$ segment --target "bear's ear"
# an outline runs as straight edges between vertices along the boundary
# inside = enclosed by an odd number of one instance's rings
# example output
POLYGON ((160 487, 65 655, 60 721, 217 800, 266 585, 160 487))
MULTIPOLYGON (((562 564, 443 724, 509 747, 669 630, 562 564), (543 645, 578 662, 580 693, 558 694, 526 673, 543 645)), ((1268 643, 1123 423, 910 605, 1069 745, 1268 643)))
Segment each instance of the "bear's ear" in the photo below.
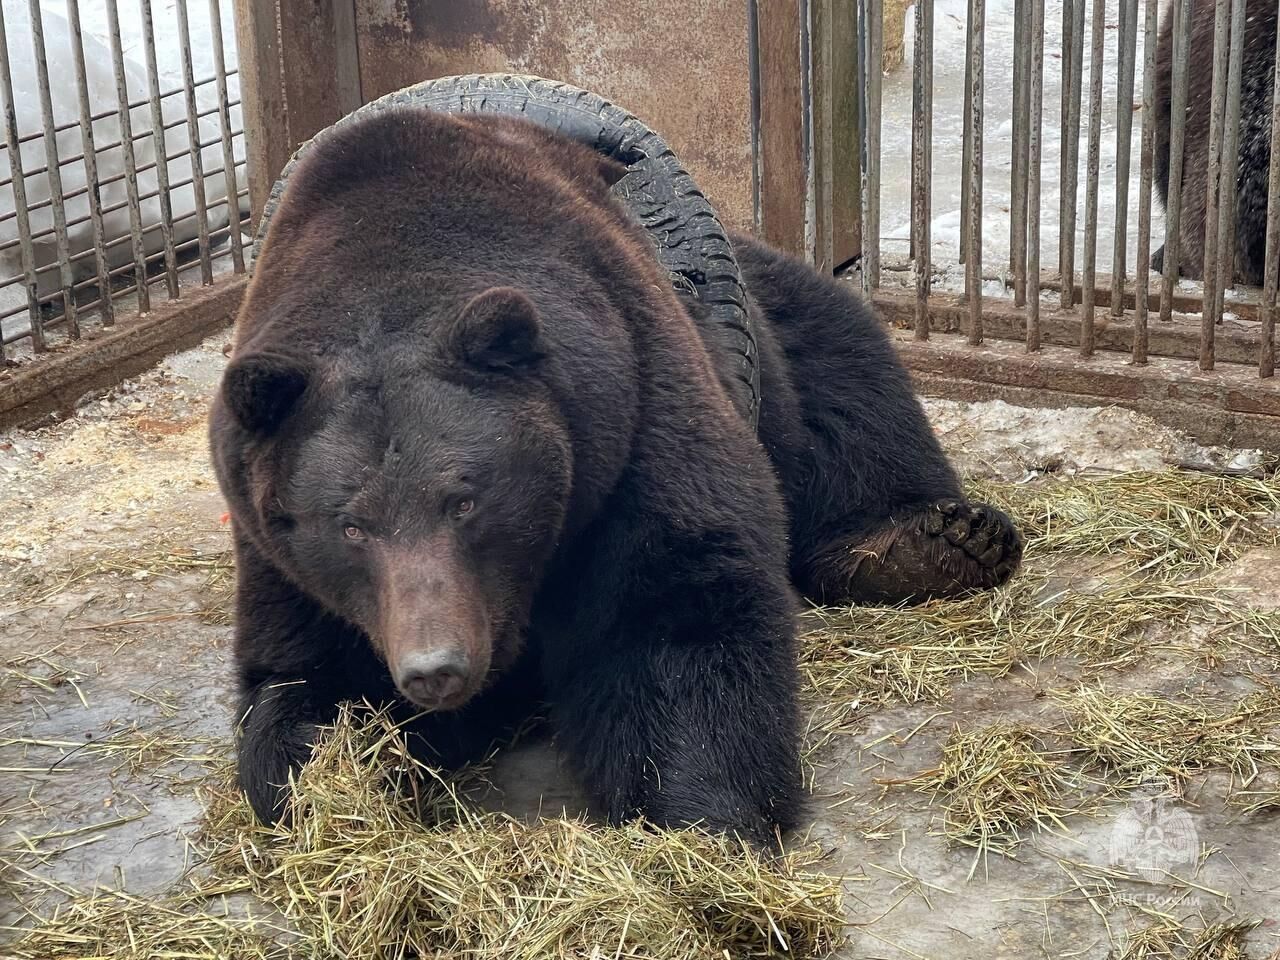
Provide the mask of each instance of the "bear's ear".
POLYGON ((606 186, 610 188, 627 175, 629 171, 628 167, 616 159, 602 154, 598 155, 597 166, 600 176, 606 186))
POLYGON ((443 349, 449 358, 484 372, 518 373, 532 369, 543 357, 539 320, 536 309, 527 296, 515 288, 493 287, 473 297, 442 331, 443 349))
POLYGON ((308 372, 303 362, 283 354, 271 352, 254 352, 233 360, 225 372, 222 389, 225 402, 245 429, 258 434, 269 434, 278 429, 295 405, 308 384, 308 372))

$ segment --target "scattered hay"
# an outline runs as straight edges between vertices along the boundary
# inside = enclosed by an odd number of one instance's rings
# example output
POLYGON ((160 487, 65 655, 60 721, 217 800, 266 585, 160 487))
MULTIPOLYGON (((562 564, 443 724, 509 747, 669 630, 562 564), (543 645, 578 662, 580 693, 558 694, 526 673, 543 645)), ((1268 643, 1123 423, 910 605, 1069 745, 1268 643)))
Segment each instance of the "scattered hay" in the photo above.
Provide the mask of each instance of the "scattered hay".
POLYGON ((942 831, 950 840, 977 848, 981 860, 990 852, 1008 854, 1025 839, 1024 828, 1064 828, 1062 818, 1072 812, 1061 805, 1066 785, 1063 776, 1063 757, 1047 752, 1039 737, 1032 731, 1004 723, 966 730, 955 728, 943 747, 941 764, 912 778, 911 782, 943 803, 942 831))
POLYGON ((48 602, 73 586, 96 577, 112 575, 121 578, 143 582, 159 577, 169 577, 202 572, 206 574, 205 589, 216 601, 231 591, 228 585, 232 578, 233 556, 229 547, 201 552, 187 548, 177 549, 162 540, 96 552, 60 567, 40 571, 38 576, 29 570, 27 576, 13 576, 12 581, 18 589, 14 600, 21 605, 38 605, 48 602))
POLYGON ((1189 696, 1183 700, 1136 694, 1113 695, 1101 688, 1080 690, 1061 699, 1073 719, 1072 738, 1105 765, 1109 781, 1119 786, 1134 786, 1160 779, 1182 782, 1193 774, 1212 767, 1224 767, 1249 780, 1257 775, 1260 765, 1280 758, 1280 703, 1275 690, 1262 690, 1234 704, 1208 698, 1189 696))
POLYGON ((1027 557, 1063 552, 1086 556, 1117 557, 1151 575, 1167 579, 1209 571, 1237 557, 1244 545, 1277 540, 1277 530, 1263 523, 1280 511, 1280 485, 1270 481, 1168 470, 1155 472, 1134 472, 1098 479, 1045 479, 1034 485, 974 483, 976 493, 1015 516, 1028 540, 1027 557))
POLYGON ((226 759, 229 747, 224 738, 190 736, 177 722, 162 726, 145 728, 135 724, 107 735, 79 741, 20 737, 0 737, 0 749, 15 748, 22 752, 21 766, 8 768, 9 772, 50 774, 60 771, 74 776, 76 757, 105 758, 119 761, 120 766, 135 771, 143 767, 156 769, 172 764, 197 764, 209 766, 226 759))
POLYGON ((1114 960, 1248 960, 1243 938, 1258 925, 1258 921, 1237 921, 1214 923, 1193 928, 1173 917, 1163 916, 1157 922, 1142 930, 1125 934, 1122 942, 1108 956, 1114 960))
POLYGON ((980 676, 999 678, 1020 664, 1062 655, 1080 658, 1094 665, 1120 666, 1137 661, 1148 649, 1153 626, 1187 637, 1199 627, 1205 636, 1240 639, 1263 636, 1268 644, 1280 645, 1280 621, 1236 608, 1222 590, 1193 584, 1177 585, 1139 580, 1047 590, 1047 579, 1025 575, 1000 590, 957 601, 939 602, 911 608, 854 607, 814 609, 806 617, 817 626, 802 637, 800 666, 811 716, 807 736, 810 754, 859 721, 869 708, 892 703, 939 702, 947 697, 953 684, 980 676))
MULTIPOLYGON (((16 957, 56 959, 89 955, 126 957, 151 955, 174 946, 153 936, 199 907, 245 891, 279 912, 299 955, 337 955, 357 960, 415 956, 642 958, 646 960, 775 956, 821 957, 838 946, 842 921, 839 881, 813 871, 821 857, 812 847, 767 862, 730 839, 695 830, 657 831, 638 824, 611 830, 573 819, 527 824, 505 815, 478 812, 460 797, 460 785, 439 781, 409 757, 399 732, 381 714, 346 711, 295 784, 292 830, 257 827, 240 798, 209 819, 209 867, 186 892, 148 902, 106 895, 65 907, 19 942, 16 957)), ((164 955, 269 957, 275 946, 247 921, 201 917, 202 935, 217 952, 191 946, 164 955)))
POLYGON ((122 891, 102 891, 86 897, 72 899, 61 905, 35 930, 7 948, 13 960, 153 960, 157 958, 181 958, 185 960, 286 960, 297 955, 287 944, 290 935, 273 920, 232 913, 225 903, 194 896, 139 897, 122 891))

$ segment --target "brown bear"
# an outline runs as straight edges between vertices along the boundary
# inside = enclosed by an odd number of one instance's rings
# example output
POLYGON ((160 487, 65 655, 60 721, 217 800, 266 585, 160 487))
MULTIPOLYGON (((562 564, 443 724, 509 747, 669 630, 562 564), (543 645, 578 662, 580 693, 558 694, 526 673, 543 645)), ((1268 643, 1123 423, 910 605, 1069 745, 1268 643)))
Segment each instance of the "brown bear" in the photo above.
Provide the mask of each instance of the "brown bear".
POLYGON ((521 120, 398 109, 350 124, 314 146, 291 175, 255 268, 211 422, 213 460, 233 517, 238 579, 236 653, 241 693, 239 779, 257 815, 270 822, 285 814, 285 786, 342 700, 386 703, 402 717, 424 759, 448 769, 469 762, 541 704, 597 810, 614 822, 639 815, 657 825, 703 824, 762 844, 800 817, 796 648, 798 593, 821 603, 901 602, 996 586, 1018 566, 1022 541, 1007 516, 966 499, 872 310, 848 287, 743 235, 733 241, 751 299, 762 368, 758 433, 737 412, 717 375, 721 359, 657 262, 650 240, 609 191, 624 169, 589 149, 521 120))
MULTIPOLYGON (((1236 226, 1233 281, 1261 286, 1264 274, 1271 129, 1271 106, 1274 77, 1278 5, 1249 0, 1243 46, 1244 56, 1241 72, 1241 113, 1237 156, 1228 160, 1237 170, 1236 226)), ((1188 46, 1190 63, 1184 139, 1178 268, 1181 276, 1202 280, 1205 249, 1215 14, 1215 5, 1204 0, 1186 0, 1193 5, 1188 46)), ((1155 183, 1161 204, 1167 207, 1170 178, 1170 124, 1172 112, 1173 17, 1167 13, 1161 25, 1156 51, 1155 96, 1155 183)), ((1152 256, 1152 270, 1164 271, 1164 246, 1152 256)))

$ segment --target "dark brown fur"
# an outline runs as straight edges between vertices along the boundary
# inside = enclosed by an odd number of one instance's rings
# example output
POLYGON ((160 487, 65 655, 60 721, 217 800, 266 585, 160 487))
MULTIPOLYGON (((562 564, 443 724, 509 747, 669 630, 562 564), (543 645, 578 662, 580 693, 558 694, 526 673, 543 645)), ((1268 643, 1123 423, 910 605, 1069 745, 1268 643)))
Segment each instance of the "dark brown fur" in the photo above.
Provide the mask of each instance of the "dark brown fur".
MULTIPOLYGON (((1278 7, 1273 0, 1248 0, 1241 84, 1241 110, 1238 157, 1233 160, 1237 168, 1236 234, 1234 248, 1235 280, 1259 286, 1263 281, 1271 130, 1271 111, 1278 7)), ((1179 249, 1179 274, 1191 279, 1203 278, 1214 49, 1215 5, 1204 0, 1187 0, 1192 6, 1192 25, 1189 42, 1189 74, 1184 142, 1179 249)), ((1170 8, 1165 11, 1157 45, 1155 84, 1156 114, 1155 182, 1161 203, 1167 206, 1170 172, 1169 131, 1172 105, 1173 23, 1170 8)), ((1152 270, 1163 271, 1164 247, 1152 257, 1152 270)))
POLYGON ((239 577, 236 653, 243 697, 240 780, 264 820, 282 814, 282 785, 343 698, 389 703, 407 719, 413 712, 393 674, 403 650, 450 648, 470 667, 464 694, 410 724, 425 755, 450 767, 470 760, 545 699, 559 740, 603 813, 615 820, 641 814, 658 824, 704 823, 761 841, 798 821, 800 796, 793 584, 811 598, 840 603, 914 600, 996 586, 1017 567, 1022 543, 1006 517, 989 507, 967 504, 878 321, 851 289, 746 237, 733 238, 753 301, 763 372, 759 436, 739 418, 716 373, 723 366, 657 263, 647 237, 607 192, 621 171, 589 151, 515 120, 443 117, 418 112, 386 114, 347 129, 313 150, 291 178, 240 315, 235 354, 212 416, 213 457, 234 518, 239 577))

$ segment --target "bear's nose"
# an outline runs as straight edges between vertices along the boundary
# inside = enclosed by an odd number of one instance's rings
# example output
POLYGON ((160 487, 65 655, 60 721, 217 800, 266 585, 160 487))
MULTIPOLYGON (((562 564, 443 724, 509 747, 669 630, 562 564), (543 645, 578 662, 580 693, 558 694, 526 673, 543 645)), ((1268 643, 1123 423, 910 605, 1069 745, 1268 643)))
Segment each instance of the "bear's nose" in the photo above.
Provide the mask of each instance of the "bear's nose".
POLYGON ((397 685, 405 695, 418 705, 429 708, 435 708, 455 698, 464 690, 469 672, 467 662, 462 652, 450 650, 439 650, 426 653, 414 653, 405 658, 399 666, 396 679, 397 685))

